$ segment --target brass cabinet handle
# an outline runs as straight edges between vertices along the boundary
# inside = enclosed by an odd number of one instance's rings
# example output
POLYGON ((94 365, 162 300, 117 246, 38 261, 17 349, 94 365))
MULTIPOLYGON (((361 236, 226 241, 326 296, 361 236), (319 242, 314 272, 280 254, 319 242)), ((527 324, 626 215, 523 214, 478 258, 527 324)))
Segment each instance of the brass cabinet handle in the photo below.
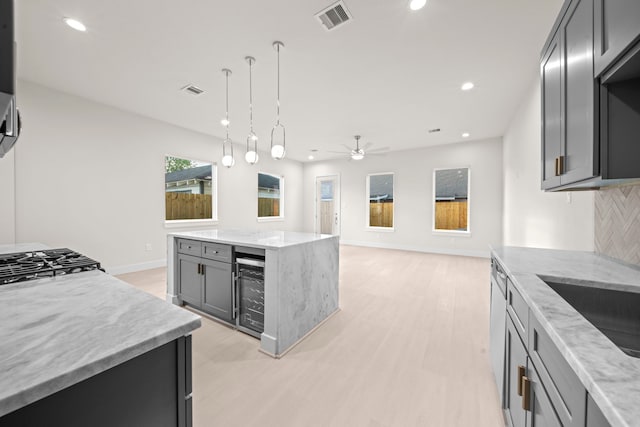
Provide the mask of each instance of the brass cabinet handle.
POLYGON ((523 385, 523 381, 522 381, 526 374, 526 370, 524 366, 520 365, 517 368, 517 395, 522 397, 523 393, 522 387, 523 385))
POLYGON ((521 383, 522 393, 522 409, 526 411, 530 411, 530 393, 531 383, 530 379, 526 376, 523 376, 522 379, 521 383))
POLYGON ((203 265, 202 264, 198 264, 198 274, 203 274, 202 272, 203 268, 202 270, 203 265))
POLYGON ((555 159, 555 176, 559 176, 563 174, 564 170, 564 156, 560 156, 555 159))

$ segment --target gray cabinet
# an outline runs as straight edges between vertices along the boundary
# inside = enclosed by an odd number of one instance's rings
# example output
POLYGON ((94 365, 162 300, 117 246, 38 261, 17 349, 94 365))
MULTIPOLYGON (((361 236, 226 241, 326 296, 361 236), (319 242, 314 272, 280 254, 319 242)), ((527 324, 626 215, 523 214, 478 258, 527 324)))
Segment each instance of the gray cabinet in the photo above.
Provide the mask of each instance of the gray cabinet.
POLYGON ((200 258, 190 255, 178 254, 178 269, 177 273, 179 277, 178 282, 178 291, 182 301, 194 306, 200 308, 202 304, 202 280, 200 272, 200 258))
POLYGON ((226 322, 233 323, 234 319, 233 304, 233 287, 232 250, 231 246, 212 243, 206 243, 182 239, 178 239, 176 245, 177 268, 176 273, 178 294, 182 302, 201 310, 226 322))
POLYGON ((593 77, 593 0, 573 0, 569 4, 554 33, 547 43, 541 62, 542 120, 542 189, 548 189, 574 183, 596 177, 599 172, 599 103, 597 82, 593 77))
POLYGON ((550 399, 546 392, 541 379, 538 374, 537 370, 531 365, 528 370, 525 380, 525 388, 528 388, 527 392, 529 395, 529 408, 526 427, 564 427, 558 418, 550 399))
POLYGON ((594 61, 595 65, 594 76, 599 76, 630 47, 632 43, 640 37, 640 2, 636 0, 595 0, 595 14, 594 25, 595 41, 594 48, 595 54, 594 61))
POLYGON ((233 322, 233 310, 232 289, 233 285, 232 278, 232 264, 216 261, 202 260, 204 280, 202 306, 202 310, 230 323, 233 322))
POLYGON ((588 396, 587 403, 587 416, 586 427, 610 427, 611 425, 606 419, 598 407, 593 400, 591 396, 588 396))
POLYGON ((504 376, 505 384, 505 394, 504 403, 506 414, 513 427, 524 427, 526 422, 526 413, 523 403, 522 378, 526 375, 527 363, 527 354, 525 346, 522 342, 510 316, 507 316, 505 367, 505 372, 504 376))

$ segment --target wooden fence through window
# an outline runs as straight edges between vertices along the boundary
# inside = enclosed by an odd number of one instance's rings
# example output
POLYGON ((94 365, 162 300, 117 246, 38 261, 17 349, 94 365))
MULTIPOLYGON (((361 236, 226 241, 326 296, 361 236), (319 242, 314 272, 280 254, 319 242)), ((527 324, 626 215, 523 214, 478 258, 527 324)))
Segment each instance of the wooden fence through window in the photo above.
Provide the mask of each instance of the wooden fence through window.
POLYGON ((172 192, 166 192, 165 196, 166 220, 202 219, 212 219, 212 195, 208 194, 196 194, 172 192))
POLYGON ((370 202, 369 205, 370 216, 369 221, 369 226, 374 227, 393 227, 393 216, 394 202, 381 202, 383 203, 370 202))
POLYGON ((467 230, 468 226, 467 217, 467 200, 463 201, 437 201, 435 209, 435 228, 438 230, 467 230))
POLYGON ((280 216, 280 199, 269 198, 265 198, 259 197, 258 200, 258 217, 276 217, 280 216))

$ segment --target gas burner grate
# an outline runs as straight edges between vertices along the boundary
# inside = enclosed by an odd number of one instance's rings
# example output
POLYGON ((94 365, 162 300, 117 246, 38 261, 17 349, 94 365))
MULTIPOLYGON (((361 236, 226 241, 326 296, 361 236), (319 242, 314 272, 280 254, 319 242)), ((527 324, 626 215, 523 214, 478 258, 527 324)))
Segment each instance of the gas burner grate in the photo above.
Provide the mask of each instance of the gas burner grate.
POLYGON ((61 248, 57 249, 52 249, 6 254, 0 254, 0 285, 42 278, 76 273, 85 271, 98 270, 104 271, 101 267, 100 263, 94 260, 67 248, 61 248))

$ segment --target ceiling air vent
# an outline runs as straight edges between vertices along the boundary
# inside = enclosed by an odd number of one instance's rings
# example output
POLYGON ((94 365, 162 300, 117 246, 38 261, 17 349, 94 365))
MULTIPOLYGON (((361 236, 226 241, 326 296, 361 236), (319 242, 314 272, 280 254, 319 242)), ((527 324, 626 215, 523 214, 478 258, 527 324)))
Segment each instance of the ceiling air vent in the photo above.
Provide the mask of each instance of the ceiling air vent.
POLYGON ((190 84, 180 89, 182 90, 189 94, 196 96, 200 95, 205 92, 204 91, 204 90, 194 85, 190 84))
POLYGON ((315 15, 321 23, 325 28, 327 30, 331 30, 347 22, 352 20, 352 16, 349 12, 344 2, 343 1, 339 1, 321 11, 315 15))

